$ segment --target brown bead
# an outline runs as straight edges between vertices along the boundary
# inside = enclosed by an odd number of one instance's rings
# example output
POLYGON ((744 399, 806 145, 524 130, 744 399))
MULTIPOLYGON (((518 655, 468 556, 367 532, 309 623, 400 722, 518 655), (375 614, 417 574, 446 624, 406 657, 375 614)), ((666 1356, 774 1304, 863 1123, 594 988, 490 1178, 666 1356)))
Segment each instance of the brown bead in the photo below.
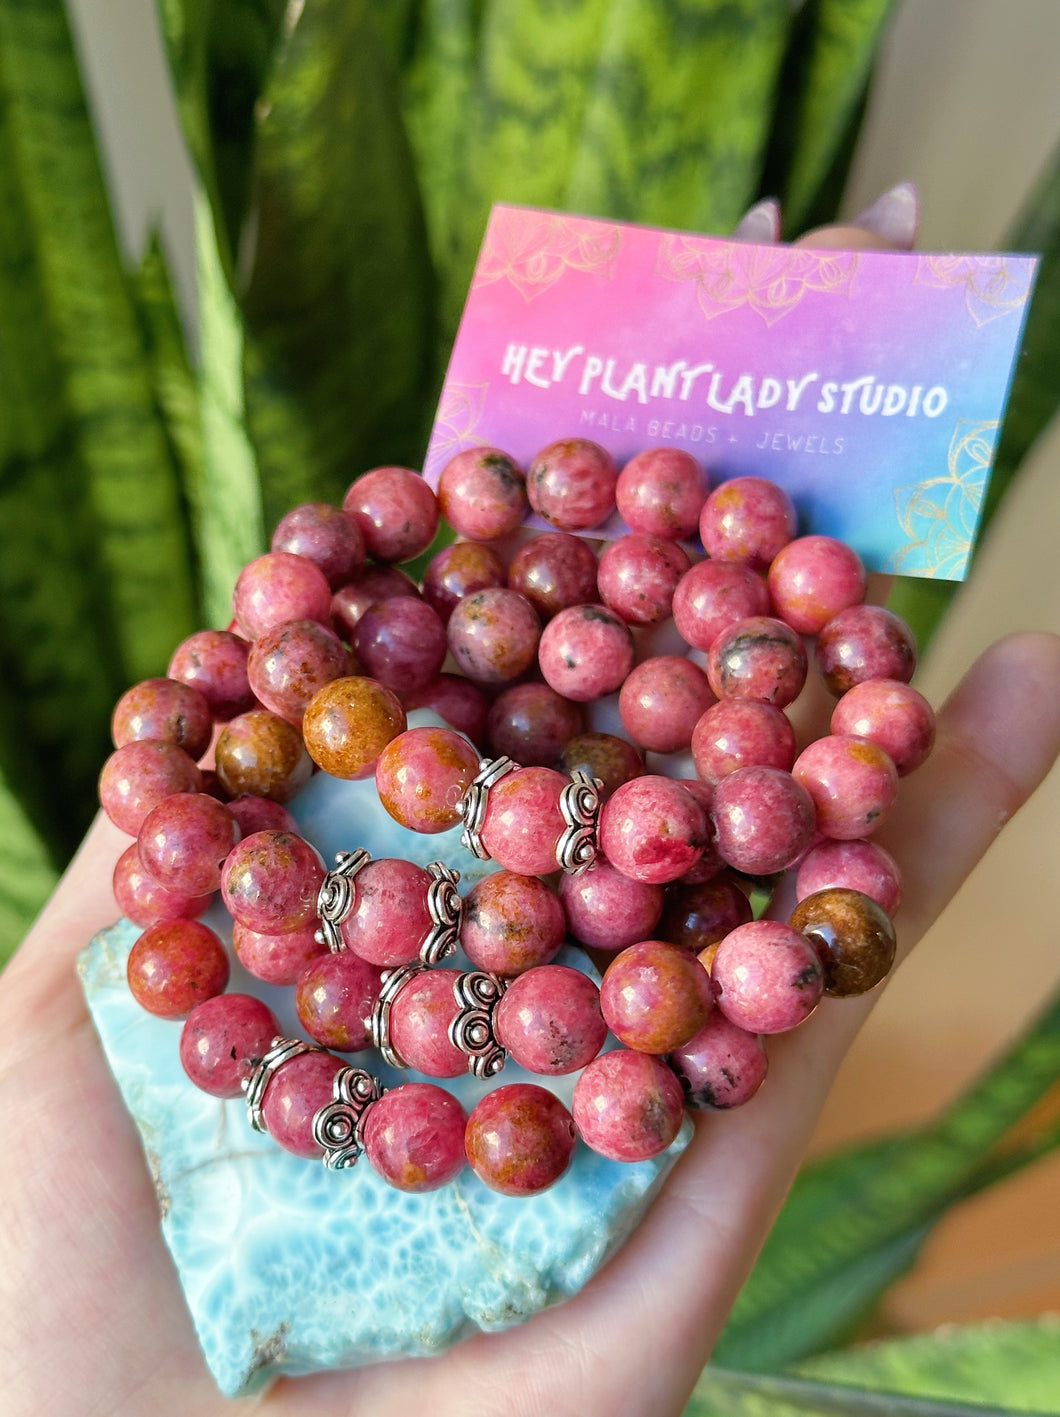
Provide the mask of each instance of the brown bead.
POLYGON ((302 743, 301 733, 292 724, 265 710, 254 710, 233 719, 225 727, 217 741, 215 752, 215 768, 222 786, 231 797, 248 794, 281 802, 289 801, 308 780, 312 771, 312 765, 302 743))
POLYGON ((825 993, 834 997, 848 997, 865 993, 881 982, 889 972, 895 958, 896 938, 892 923, 881 907, 869 897, 855 890, 836 887, 812 894, 799 903, 790 918, 790 925, 809 939, 820 955, 825 975, 825 993))
POLYGON ((637 749, 626 740, 610 734, 599 732, 590 732, 573 736, 567 743, 559 759, 560 770, 568 774, 578 771, 583 771, 603 782, 600 797, 601 802, 607 801, 614 791, 620 786, 645 772, 644 759, 637 749))
POLYGON ((676 883, 667 889, 663 914, 655 933, 657 938, 698 953, 720 942, 731 930, 753 919, 753 911, 746 894, 727 873, 704 883, 692 884, 676 883))
POLYGON ((395 694, 371 678, 352 676, 335 680, 318 691, 307 706, 303 722, 304 743, 314 762, 333 777, 349 780, 361 778, 374 771, 378 759, 384 748, 407 727, 406 714, 395 694))

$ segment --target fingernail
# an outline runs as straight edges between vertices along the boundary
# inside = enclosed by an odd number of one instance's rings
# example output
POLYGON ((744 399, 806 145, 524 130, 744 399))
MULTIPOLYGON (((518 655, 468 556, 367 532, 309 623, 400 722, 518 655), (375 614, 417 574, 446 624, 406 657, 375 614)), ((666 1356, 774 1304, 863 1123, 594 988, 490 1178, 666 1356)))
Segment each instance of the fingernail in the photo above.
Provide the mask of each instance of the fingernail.
POLYGON ((733 230, 731 239, 742 242, 775 243, 779 241, 781 232, 781 218, 779 201, 769 198, 761 201, 752 206, 744 215, 733 230))
POLYGON ((911 250, 915 244, 920 222, 920 199, 918 189, 914 182, 903 182, 885 192, 855 218, 852 224, 881 237, 897 248, 903 250, 911 250))

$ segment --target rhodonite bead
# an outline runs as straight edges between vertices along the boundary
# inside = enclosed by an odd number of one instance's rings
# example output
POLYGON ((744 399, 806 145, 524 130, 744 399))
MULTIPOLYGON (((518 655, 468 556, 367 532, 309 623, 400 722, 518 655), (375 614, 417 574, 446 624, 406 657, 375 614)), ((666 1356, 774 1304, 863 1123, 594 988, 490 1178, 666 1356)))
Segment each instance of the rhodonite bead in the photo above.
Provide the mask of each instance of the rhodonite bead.
POLYGON ((297 728, 283 718, 263 710, 253 710, 230 721, 219 736, 215 749, 216 770, 222 785, 230 796, 252 795, 280 802, 287 802, 305 785, 312 773, 312 765, 297 728))
POLYGON ((332 1102, 335 1075, 346 1065, 341 1059, 326 1052, 314 1050, 289 1059, 278 1067, 267 1084, 261 1106, 262 1117, 269 1136, 283 1149, 306 1159, 319 1159, 323 1154, 323 1148, 313 1138, 313 1119, 318 1111, 332 1102))
POLYGON ((485 727, 488 709, 488 701, 480 688, 462 675, 442 673, 422 688, 402 694, 402 702, 409 711, 419 708, 429 709, 447 722, 452 728, 468 737, 474 744, 481 745, 485 743, 485 727))
POLYGON ((426 568, 423 579, 423 598, 435 610, 443 625, 447 625, 453 609, 463 598, 479 590, 506 587, 507 573, 504 562, 492 547, 472 541, 463 541, 446 546, 434 556, 426 568))
POLYGON ((758 920, 739 926, 719 944, 711 970, 717 1006, 731 1022, 751 1033, 770 1034, 787 1031, 801 1023, 815 1009, 823 989, 823 971, 819 957, 809 941, 790 926, 771 920, 758 920))
POLYGON ((547 683, 557 692, 578 702, 588 702, 602 697, 618 689, 627 677, 634 664, 634 643, 629 630, 622 619, 612 611, 601 605, 580 605, 561 611, 546 625, 541 637, 538 658, 541 671, 547 683))
POLYGON ((389 1025, 391 1045, 409 1068, 431 1077, 450 1078, 467 1073, 467 1058, 449 1038, 449 1028, 459 1009, 454 990, 457 972, 447 968, 435 968, 418 973, 406 982, 396 996, 391 1007, 389 1025))
POLYGON ((601 854, 593 866, 579 875, 564 875, 559 884, 559 893, 571 934, 586 947, 604 950, 618 950, 651 936, 659 921, 663 906, 663 891, 661 886, 632 879, 611 865, 601 854))
POLYGON ((561 773, 546 767, 527 767, 508 773, 489 789, 487 808, 481 832, 481 840, 490 857, 507 870, 526 875, 547 874, 557 869, 556 849, 566 826, 560 807, 560 796, 569 782, 561 773))
POLYGON ((395 858, 385 858, 369 862, 355 877, 356 890, 354 908, 339 927, 345 946, 373 965, 391 967, 414 960, 432 924, 427 904, 427 895, 432 879, 427 871, 411 862, 395 858))
POLYGON ((614 512, 617 470, 611 454, 599 445, 587 439, 572 438, 554 442, 539 452, 528 469, 526 483, 529 502, 534 511, 553 526, 568 532, 585 531, 600 525, 614 512))
POLYGON ((696 724, 715 700, 706 676, 700 668, 689 659, 678 656, 659 656, 641 662, 629 674, 619 692, 619 709, 623 726, 641 748, 665 754, 682 751, 689 747, 696 724))
POLYGON ((515 553, 508 570, 508 586, 528 598, 544 622, 564 609, 596 600, 598 561, 591 547, 579 537, 563 532, 537 535, 515 553))
POLYGON ((141 864, 160 885, 190 895, 210 894, 219 887, 222 864, 242 834, 233 815, 225 805, 204 793, 178 793, 167 798, 149 813, 141 827, 137 842, 141 864))
POLYGON ((488 541, 510 533, 522 522, 527 506, 526 482, 521 470, 509 455, 494 447, 477 447, 460 452, 444 466, 438 482, 438 499, 442 516, 459 535, 476 540, 488 541))
POLYGON ((132 741, 144 740, 165 741, 180 747, 194 760, 198 760, 210 744, 212 721, 209 703, 198 690, 178 680, 169 678, 152 678, 144 681, 127 690, 118 701, 112 716, 112 735, 115 746, 119 748, 132 741))
POLYGON ((120 856, 113 872, 113 889, 116 902, 123 915, 137 925, 143 928, 161 921, 183 918, 196 918, 208 908, 212 899, 212 892, 196 895, 162 886, 145 870, 139 856, 137 843, 133 842, 120 856))
POLYGON ((439 673, 447 652, 446 629, 435 610, 424 600, 401 596, 384 600, 367 609, 359 620, 353 634, 352 645, 355 654, 366 674, 397 693, 422 687, 439 673))
POLYGON ((719 699, 744 699, 765 702, 781 710, 797 698, 806 680, 807 658, 801 637, 782 621, 761 615, 737 622, 721 633, 710 648, 707 669, 710 686, 719 699))
POLYGON ((616 484, 616 501, 620 515, 632 531, 678 541, 694 535, 708 485, 706 472, 692 455, 680 449, 662 447, 644 450, 624 465, 616 484))
POLYGON ((219 994, 192 1008, 183 1026, 179 1048, 181 1064, 190 1080, 203 1091, 213 1096, 226 1099, 238 1098, 241 1093, 241 1083, 270 1048, 272 1041, 281 1031, 275 1015, 261 1000, 245 994, 219 994))
POLYGON ((674 593, 673 616, 678 633, 692 648, 707 651, 720 634, 736 621, 769 614, 769 597, 764 579, 748 566, 738 563, 704 561, 695 565, 683 576, 674 593))
POLYGON ((135 837, 150 811, 173 793, 198 793, 202 787, 202 775, 199 768, 184 750, 173 744, 149 740, 129 742, 109 756, 100 774, 99 793, 102 808, 111 821, 124 832, 135 837))
POLYGON ((479 770, 479 758, 474 746, 458 733, 435 727, 418 727, 402 732, 384 748, 376 765, 375 778, 380 800, 389 815, 402 826, 421 833, 434 834, 455 826, 460 820, 460 802, 479 770))
POLYGON ((464 598, 453 610, 448 625, 448 644, 455 660, 468 677, 480 683, 495 684, 506 683, 521 676, 534 662, 540 635, 540 621, 532 604, 517 592, 503 587, 476 592, 464 598))
POLYGON ((829 735, 809 745, 798 758, 793 768, 793 776, 810 793, 816 812, 817 828, 829 838, 850 840, 868 836, 884 822, 896 798, 898 783, 897 772, 884 750, 870 740, 842 735, 829 735))
POLYGON ((272 536, 270 551, 294 554, 312 562, 322 571, 334 591, 362 571, 366 555, 364 537, 356 521, 340 509, 327 503, 313 502, 295 507, 280 520, 272 536))
POLYGON ((259 796, 245 794, 228 801, 227 806, 240 828, 241 836, 247 836, 262 830, 283 830, 297 834, 298 826, 293 816, 281 803, 259 796))
POLYGON ((905 683, 913 676, 917 660, 915 640, 909 628, 901 618, 883 607, 857 604, 832 617, 818 635, 815 652, 817 666, 830 690, 838 696, 867 681, 876 679, 893 680, 905 683))
POLYGON ((757 570, 766 570, 781 549, 795 537, 797 518, 794 504, 783 489, 765 479, 750 476, 731 479, 714 490, 704 503, 699 519, 700 538, 708 555, 714 560, 745 562, 757 570))
POLYGON ((357 479, 348 490, 343 501, 343 510, 357 522, 364 537, 367 552, 374 560, 389 563, 407 561, 417 556, 429 546, 438 528, 439 508, 434 492, 417 472, 394 466, 386 466, 369 471, 357 479))
POLYGON ((559 965, 543 965, 515 978, 497 1004, 494 1021, 497 1039, 518 1065, 535 1074, 557 1076, 577 1071, 597 1056, 607 1037, 607 1027, 600 1009, 600 992, 594 982, 578 970, 559 965))
POLYGON ((604 551, 599 561, 597 582, 600 599, 629 624, 654 624, 669 617, 676 586, 690 566, 689 558, 683 549, 671 540, 656 536, 634 534, 614 540, 604 551))
POLYGON ((581 771, 603 783, 599 791, 601 803, 606 802, 619 786, 645 773, 645 764, 641 753, 627 740, 608 733, 592 732, 577 735, 567 743, 559 759, 559 769, 568 775, 581 771))
POLYGON ((677 1136, 685 1110, 681 1085, 673 1071, 661 1059, 645 1053, 622 1049, 601 1054, 586 1067, 575 1086, 571 1110, 581 1139, 593 1150, 613 1160, 630 1162, 648 1159, 665 1150, 677 1136))
POLYGON ((501 693, 490 708, 487 720, 487 738, 495 756, 505 755, 525 766, 551 766, 555 764, 567 742, 583 728, 583 711, 578 705, 563 697, 545 683, 525 683, 512 686, 501 693))
POLYGON ((927 699, 909 685, 893 679, 872 679, 856 685, 844 694, 833 711, 830 727, 833 734, 842 734, 870 739, 884 749, 894 764, 899 776, 904 776, 919 767, 930 754, 935 738, 935 714, 927 699))
POLYGON ((281 933, 273 933, 254 930, 236 920, 233 925, 233 946, 236 956, 248 973, 266 983, 278 986, 289 986, 295 984, 308 964, 324 956, 328 947, 316 939, 316 924, 311 922, 299 928, 281 933))
POLYGON ((485 877, 465 896, 460 934, 461 948, 476 968, 503 976, 516 975, 545 964, 552 960, 564 942, 566 922, 563 906, 550 888, 536 877, 502 870, 485 877))
POLYGON ((365 676, 352 676, 334 681, 318 691, 308 706, 303 721, 303 735, 306 749, 314 762, 332 776, 347 780, 362 778, 373 772, 379 756, 388 743, 407 728, 407 718, 399 699, 390 689, 365 676))
POLYGON ((466 1158, 478 1177, 490 1188, 510 1196, 532 1196, 552 1186, 568 1170, 578 1136, 570 1113, 556 1095, 534 1084, 515 1084, 499 1087, 480 1100, 469 1116, 465 1136, 466 1158))
POLYGON ((663 1054, 684 1044, 703 1027, 714 1006, 710 976, 694 956, 672 944, 658 940, 644 940, 624 949, 608 966, 601 985, 600 1002, 603 1016, 612 1033, 627 1047, 644 1053, 663 1054))
POLYGON ((380 989, 381 971, 351 951, 342 951, 337 953, 324 953, 306 963, 298 976, 295 1000, 298 1017, 307 1034, 317 1042, 337 1052, 355 1052, 371 1047, 370 1015, 380 989))
POLYGON ((170 678, 181 682, 196 690, 204 697, 215 720, 225 721, 252 709, 255 697, 249 685, 247 671, 249 645, 241 637, 227 631, 205 630, 192 635, 179 645, 172 658, 167 672, 170 678))
POLYGON ((899 868, 890 853, 872 841, 856 839, 841 841, 825 840, 811 850, 800 864, 796 881, 796 896, 799 901, 818 892, 835 887, 841 887, 860 892, 874 900, 892 918, 901 904, 901 878, 899 868))
POLYGON ((768 573, 768 587, 776 615, 800 634, 816 635, 837 612, 863 601, 866 585, 865 569, 858 554, 844 543, 828 536, 812 535, 789 542, 774 558, 768 573))
POLYGON ((735 1025, 719 1010, 715 1010, 701 1031, 671 1055, 670 1061, 683 1087, 687 1105, 698 1110, 721 1110, 743 1105, 757 1092, 765 1078, 767 1070, 767 1058, 762 1038, 735 1025))
POLYGON ((467 1115, 457 1099, 443 1089, 429 1083, 408 1083, 389 1090, 368 1108, 363 1125, 364 1154, 371 1167, 392 1187, 406 1192, 421 1193, 437 1189, 454 1179, 466 1165, 464 1140, 467 1115))
POLYGON ((347 640, 351 640, 356 624, 367 609, 384 600, 396 597, 420 598, 420 590, 411 578, 397 567, 386 565, 372 565, 353 580, 336 591, 331 600, 331 616, 337 630, 347 640))
POLYGON ((815 824, 814 801, 805 784, 788 773, 774 768, 752 766, 740 769, 721 780, 714 790, 713 816, 717 834, 717 849, 724 862, 734 869, 753 876, 770 874, 789 868, 808 848, 813 838, 815 824))
POLYGON ((896 947, 895 930, 886 913, 875 900, 856 890, 830 888, 807 897, 797 905, 789 921, 791 927, 807 937, 819 955, 824 970, 824 992, 833 997, 851 997, 870 991, 887 976, 894 962, 896 947))
POLYGON ((155 1016, 170 1019, 184 1018, 198 1004, 223 992, 229 977, 229 961, 223 945, 215 933, 198 921, 180 919, 159 922, 147 928, 132 946, 127 965, 127 979, 131 993, 142 1007, 155 1016))
POLYGON ((749 899, 732 878, 726 874, 707 882, 691 885, 679 882, 666 889, 663 910, 657 931, 658 938, 697 954, 725 937, 730 931, 752 919, 753 913, 749 899))
POLYGON ((694 727, 691 742, 691 750, 697 774, 703 781, 715 785, 732 772, 746 766, 763 766, 790 771, 796 756, 796 739, 791 723, 782 711, 770 704, 752 699, 723 699, 707 709, 694 727))
POLYGON ((222 893, 225 904, 233 918, 252 930, 264 933, 284 933, 308 926, 315 919, 317 898, 324 876, 324 869, 316 852, 300 837, 284 831, 261 831, 243 839, 230 852, 222 871, 222 893))
POLYGON ((248 661, 248 674, 251 686, 260 703, 270 712, 299 726, 309 701, 320 688, 335 679, 349 674, 351 666, 348 652, 332 630, 314 620, 296 620, 271 627, 263 632, 252 646, 248 661))
POLYGON ((332 592, 325 575, 312 561, 286 552, 270 552, 248 563, 240 574, 236 584, 233 605, 240 633, 250 640, 276 625, 289 621, 308 619, 327 623, 330 617, 332 592))
POLYGON ((599 829, 600 848, 611 864, 631 879, 652 884, 662 884, 681 877, 697 863, 708 843, 709 833, 706 813, 685 786, 668 778, 649 774, 621 786, 601 810, 599 829))

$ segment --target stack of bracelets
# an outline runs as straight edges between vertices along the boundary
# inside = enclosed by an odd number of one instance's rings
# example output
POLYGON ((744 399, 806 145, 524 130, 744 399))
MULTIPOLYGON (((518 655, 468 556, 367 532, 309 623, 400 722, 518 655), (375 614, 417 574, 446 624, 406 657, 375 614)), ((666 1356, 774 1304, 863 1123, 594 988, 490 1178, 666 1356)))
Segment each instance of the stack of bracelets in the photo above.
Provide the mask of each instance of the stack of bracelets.
POLYGON ((581 438, 547 446, 525 472, 497 448, 463 451, 442 470, 437 496, 416 472, 386 466, 358 478, 340 508, 314 503, 292 510, 236 584, 232 627, 194 634, 176 649, 166 677, 139 683, 119 700, 99 792, 105 813, 134 840, 117 863, 113 888, 122 913, 143 929, 128 958, 128 986, 144 1009, 183 1022, 180 1060, 193 1083, 219 1099, 245 1095, 251 1123, 288 1151, 344 1169, 361 1156, 394 1187, 421 1192, 447 1184, 467 1162, 487 1185, 508 1195, 536 1195, 568 1169, 577 1139, 616 1161, 646 1160, 674 1141, 686 1108, 734 1107, 753 1096, 767 1072, 763 1037, 800 1025, 824 995, 851 996, 877 986, 893 964, 900 877, 892 857, 867 837, 888 815, 901 777, 925 760, 935 735, 931 705, 909 685, 917 652, 907 625, 885 609, 864 604, 865 571, 855 551, 825 535, 796 536, 796 512, 786 492, 759 477, 734 478, 708 494, 703 467, 680 449, 650 449, 619 470, 604 448, 581 438), (461 898, 451 866, 378 859, 353 844, 328 871, 285 807, 315 768, 344 780, 374 776, 383 807, 401 826, 426 834, 463 826, 462 845, 500 867, 461 898), (439 1085, 415 1081, 385 1090, 371 1071, 336 1056, 376 1048, 389 1064, 435 1078, 494 1077, 507 1058, 544 1077, 579 1072, 570 1110, 545 1086, 496 1085, 469 1112, 439 1085), (225 994, 230 960, 218 935, 197 920, 219 887, 233 920, 233 950, 252 976, 295 988, 305 1039, 282 1037, 273 1011, 250 994, 225 994), (829 733, 800 752, 787 714, 807 678, 806 636, 835 704, 829 733), (749 897, 794 869, 798 903, 788 922, 754 917, 749 897), (611 956, 599 988, 585 972, 551 962, 567 940, 611 956), (431 559, 420 587, 396 565, 423 553, 443 517, 461 538, 431 559), (615 693, 626 737, 586 729, 586 708, 615 693), (690 752, 697 778, 678 779, 647 770, 643 755, 690 752), (651 629, 672 618, 686 653, 650 654, 651 629), (583 536, 615 515, 632 529, 598 552, 583 536), (502 558, 529 507, 551 527, 502 558), (406 710, 428 708, 451 727, 407 727, 406 710), (446 967, 458 944, 472 968, 446 967), (200 768, 218 725, 213 768, 200 768), (697 530, 707 558, 687 554, 697 530))

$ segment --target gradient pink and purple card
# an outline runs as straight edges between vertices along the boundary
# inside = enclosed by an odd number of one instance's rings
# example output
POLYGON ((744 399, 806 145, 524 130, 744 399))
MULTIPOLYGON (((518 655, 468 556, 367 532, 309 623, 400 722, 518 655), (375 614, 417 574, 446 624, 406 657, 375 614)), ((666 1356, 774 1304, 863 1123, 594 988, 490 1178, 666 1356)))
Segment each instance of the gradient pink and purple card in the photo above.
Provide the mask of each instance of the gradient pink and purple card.
MULTIPOLYGON (((677 446, 698 456, 715 482, 739 475, 762 475, 787 487, 799 509, 801 530, 832 534, 856 546, 870 568, 954 580, 966 574, 1038 260, 1026 255, 854 253, 756 245, 498 204, 492 211, 446 377, 424 468, 432 486, 453 454, 475 445, 498 445, 526 466, 542 446, 561 437, 586 436, 606 446, 621 464, 646 447, 677 446)), ((617 536, 624 528, 617 517, 598 535, 617 536)))

